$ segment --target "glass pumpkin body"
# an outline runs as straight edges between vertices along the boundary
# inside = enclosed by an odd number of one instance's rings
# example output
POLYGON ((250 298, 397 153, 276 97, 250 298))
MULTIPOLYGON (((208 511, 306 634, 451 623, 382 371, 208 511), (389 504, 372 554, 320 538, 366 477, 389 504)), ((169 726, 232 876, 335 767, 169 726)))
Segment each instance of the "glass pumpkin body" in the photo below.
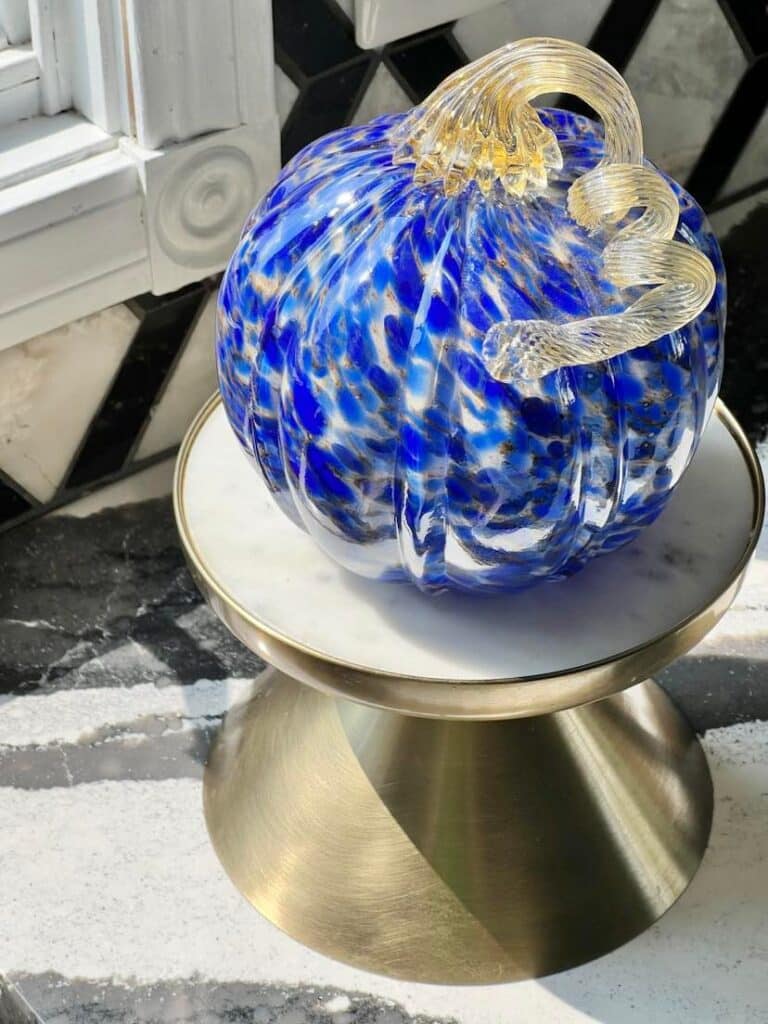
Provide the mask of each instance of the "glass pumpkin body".
POLYGON ((566 198, 570 186, 604 157, 604 133, 595 121, 560 110, 539 110, 542 124, 555 134, 564 160, 537 196, 501 203, 472 183, 451 195, 434 182, 416 180, 413 163, 395 158, 402 115, 380 117, 366 126, 342 129, 311 144, 290 162, 248 221, 221 285, 217 325, 217 353, 221 392, 234 431, 286 514, 308 531, 332 558, 355 573, 385 581, 411 580, 422 589, 513 590, 569 576, 595 556, 625 544, 657 517, 691 459, 715 401, 721 376, 725 281, 719 248, 699 206, 680 186, 671 183, 680 209, 676 237, 708 256, 718 280, 709 304, 691 322, 657 340, 604 360, 560 368, 537 379, 504 381, 492 375, 482 351, 485 335, 498 321, 544 319, 555 323, 618 311, 644 289, 619 288, 602 273, 605 233, 586 231, 569 215, 566 198))

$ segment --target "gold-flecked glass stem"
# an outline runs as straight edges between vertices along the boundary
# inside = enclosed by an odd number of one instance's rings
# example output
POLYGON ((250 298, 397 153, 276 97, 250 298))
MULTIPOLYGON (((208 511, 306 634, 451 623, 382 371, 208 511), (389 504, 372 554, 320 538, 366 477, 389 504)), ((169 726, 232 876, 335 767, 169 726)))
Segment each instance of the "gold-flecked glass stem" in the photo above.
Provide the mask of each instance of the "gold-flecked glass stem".
POLYGON ((562 323, 540 319, 503 321, 488 329, 482 352, 492 375, 506 381, 537 379, 560 368, 609 359, 683 327, 700 313, 710 301, 716 284, 713 267, 705 255, 685 243, 673 241, 679 216, 677 197, 661 175, 643 164, 642 133, 638 109, 624 80, 609 64, 585 48, 564 40, 533 38, 509 44, 451 75, 402 122, 402 142, 395 159, 414 163, 417 181, 441 180, 447 195, 458 193, 472 181, 491 199, 522 200, 546 189, 548 172, 563 166, 555 134, 542 124, 530 101, 548 92, 567 92, 583 99, 599 113, 605 130, 605 155, 597 166, 573 182, 567 197, 570 215, 589 232, 614 227, 634 208, 643 212, 616 231, 604 249, 604 274, 616 287, 652 286, 622 312, 562 323))

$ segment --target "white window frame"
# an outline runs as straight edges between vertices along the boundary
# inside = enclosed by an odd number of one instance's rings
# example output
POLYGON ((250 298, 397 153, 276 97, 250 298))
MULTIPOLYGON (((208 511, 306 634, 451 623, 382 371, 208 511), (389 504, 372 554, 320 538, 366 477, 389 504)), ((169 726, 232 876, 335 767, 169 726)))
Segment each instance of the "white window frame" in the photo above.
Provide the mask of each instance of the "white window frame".
POLYGON ((147 290, 161 295, 220 270, 234 247, 244 218, 279 170, 279 126, 275 103, 270 0, 29 0, 32 53, 39 66, 36 109, 20 116, 34 118, 0 130, 0 349, 147 290))

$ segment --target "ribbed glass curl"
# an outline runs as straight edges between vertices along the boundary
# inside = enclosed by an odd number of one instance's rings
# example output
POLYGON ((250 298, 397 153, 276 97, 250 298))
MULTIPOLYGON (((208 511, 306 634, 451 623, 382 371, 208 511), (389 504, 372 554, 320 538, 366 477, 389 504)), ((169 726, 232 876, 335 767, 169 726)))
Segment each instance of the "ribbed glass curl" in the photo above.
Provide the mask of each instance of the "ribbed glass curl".
POLYGON ((681 328, 707 307, 715 288, 715 273, 708 258, 685 243, 673 241, 678 221, 678 203, 667 181, 642 163, 642 132, 638 110, 626 84, 617 71, 590 50, 565 40, 533 38, 508 44, 450 76, 403 122, 397 160, 415 161, 417 181, 441 180, 447 195, 457 193, 474 181, 487 196, 522 198, 546 187, 548 171, 562 167, 562 157, 554 134, 541 123, 531 101, 544 93, 569 92, 590 104, 602 118, 605 134, 605 155, 598 165, 573 183, 568 194, 568 210, 578 224, 594 232, 620 223, 633 208, 643 213, 617 230, 604 250, 604 276, 619 287, 656 285, 621 312, 558 324, 544 320, 502 320, 488 330, 482 352, 493 377, 506 381, 540 378, 560 368, 613 358, 681 328))

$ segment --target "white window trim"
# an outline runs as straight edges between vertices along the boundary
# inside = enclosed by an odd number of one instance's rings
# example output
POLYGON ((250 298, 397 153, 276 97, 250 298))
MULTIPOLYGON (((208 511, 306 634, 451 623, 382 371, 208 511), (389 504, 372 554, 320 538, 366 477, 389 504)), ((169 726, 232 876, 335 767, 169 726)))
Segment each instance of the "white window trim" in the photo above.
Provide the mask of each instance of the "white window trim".
POLYGON ((40 63, 41 109, 64 114, 0 130, 0 349, 147 290, 163 294, 222 269, 234 246, 246 214, 279 170, 279 128, 274 95, 270 0, 30 0, 33 48, 40 63))

